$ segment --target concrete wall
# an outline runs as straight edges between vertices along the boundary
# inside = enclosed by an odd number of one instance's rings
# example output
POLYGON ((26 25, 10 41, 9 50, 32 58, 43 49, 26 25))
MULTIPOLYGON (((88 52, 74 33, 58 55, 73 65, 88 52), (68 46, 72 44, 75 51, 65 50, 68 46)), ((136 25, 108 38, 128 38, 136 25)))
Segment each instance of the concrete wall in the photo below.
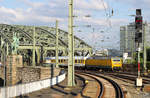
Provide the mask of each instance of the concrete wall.
POLYGON ((51 79, 47 79, 34 82, 23 84, 16 85, 8 87, 2 88, 0 88, 0 98, 6 98, 13 97, 21 95, 30 93, 41 89, 46 88, 50 86, 54 85, 64 80, 65 78, 66 73, 65 75, 65 73, 59 76, 57 76, 51 79))

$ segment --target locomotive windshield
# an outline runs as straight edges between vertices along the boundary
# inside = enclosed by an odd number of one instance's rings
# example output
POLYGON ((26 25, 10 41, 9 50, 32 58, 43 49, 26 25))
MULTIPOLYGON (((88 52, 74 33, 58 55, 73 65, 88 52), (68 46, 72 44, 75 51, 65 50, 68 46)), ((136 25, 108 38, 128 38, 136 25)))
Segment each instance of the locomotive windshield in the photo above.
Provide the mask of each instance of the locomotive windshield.
POLYGON ((121 61, 119 60, 112 60, 115 61, 121 61))

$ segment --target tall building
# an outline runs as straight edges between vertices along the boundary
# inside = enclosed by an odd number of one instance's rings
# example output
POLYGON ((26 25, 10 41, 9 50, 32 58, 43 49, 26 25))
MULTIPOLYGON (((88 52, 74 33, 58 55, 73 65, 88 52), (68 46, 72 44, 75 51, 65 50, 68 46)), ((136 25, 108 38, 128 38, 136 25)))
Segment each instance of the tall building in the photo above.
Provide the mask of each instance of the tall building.
MULTIPOLYGON (((128 56, 131 57, 132 57, 134 52, 136 52, 137 48, 136 50, 137 47, 135 41, 135 24, 133 23, 128 24, 130 25, 122 26, 120 28, 120 52, 121 50, 122 54, 124 53, 128 53, 128 56)), ((143 26, 143 32, 145 32, 145 40, 146 48, 150 48, 150 24, 144 23, 143 26)), ((143 50, 143 41, 140 45, 141 50, 143 50)), ((144 33, 142 33, 142 38, 143 36, 142 41, 144 38, 144 33)))
POLYGON ((130 25, 125 26, 121 26, 120 29, 120 49, 123 55, 123 53, 128 53, 128 54, 130 57, 135 50, 135 40, 134 42, 135 36, 135 27, 133 23, 128 24, 130 25))

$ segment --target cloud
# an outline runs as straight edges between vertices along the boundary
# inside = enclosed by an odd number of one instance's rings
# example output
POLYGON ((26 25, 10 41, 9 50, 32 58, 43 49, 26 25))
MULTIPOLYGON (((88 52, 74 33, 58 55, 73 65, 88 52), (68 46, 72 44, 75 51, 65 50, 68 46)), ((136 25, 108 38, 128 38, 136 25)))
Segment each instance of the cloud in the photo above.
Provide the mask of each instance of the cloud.
POLYGON ((85 0, 76 0, 74 6, 75 4, 75 8, 79 9, 90 10, 103 10, 105 6, 106 10, 108 7, 107 3, 105 2, 101 2, 101 0, 87 0, 89 1, 85 0))
MULTIPOLYGON (((27 24, 39 23, 37 24, 43 23, 47 24, 48 23, 53 22, 57 19, 62 22, 65 21, 67 22, 68 18, 68 2, 65 1, 67 0, 53 0, 46 2, 35 2, 28 0, 18 0, 19 2, 24 4, 25 6, 26 4, 26 9, 16 8, 9 8, 3 7, 5 6, 0 7, 0 14, 4 16, 0 16, 4 23, 4 20, 9 22, 10 23, 29 23, 27 24), (6 17, 8 18, 5 18, 6 17)), ((90 0, 88 2, 84 0, 78 1, 80 0, 76 0, 74 5, 78 8, 74 10, 75 15, 82 17, 88 14, 92 14, 91 10, 100 10, 104 9, 104 8, 101 2, 98 2, 98 0, 90 0)), ((101 24, 102 22, 95 20, 96 21, 88 20, 89 21, 93 23, 101 24)), ((107 5, 104 1, 104 5, 106 6, 107 9, 107 5)), ((82 21, 81 19, 81 22, 84 22, 84 20, 82 21)), ((2 23, 2 20, 1 21, 2 23)))
POLYGON ((64 20, 63 18, 55 17, 46 16, 42 15, 32 12, 33 11, 29 9, 26 11, 22 9, 14 9, 2 7, 0 7, 0 12, 1 16, 0 17, 2 20, 1 22, 14 24, 19 23, 26 23, 30 24, 31 22, 31 24, 36 23, 38 24, 43 23, 47 24, 51 22, 55 22, 56 19, 60 21, 64 21, 64 20))
POLYGON ((24 4, 31 7, 35 8, 40 7, 44 5, 44 3, 40 2, 32 2, 29 0, 16 0, 19 2, 23 2, 23 4, 24 4))

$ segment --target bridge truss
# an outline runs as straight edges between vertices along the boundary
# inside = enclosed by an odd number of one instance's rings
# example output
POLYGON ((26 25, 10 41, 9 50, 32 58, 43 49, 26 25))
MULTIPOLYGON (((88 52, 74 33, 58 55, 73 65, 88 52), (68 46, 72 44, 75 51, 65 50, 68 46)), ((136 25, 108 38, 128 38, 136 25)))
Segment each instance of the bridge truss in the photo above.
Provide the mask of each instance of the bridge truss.
MULTIPOLYGON (((17 53, 23 56, 23 61, 28 63, 26 64, 28 65, 32 63, 32 59, 34 56, 36 63, 36 64, 40 64, 43 60, 44 57, 53 56, 55 56, 56 44, 56 30, 54 27, 38 26, 35 27, 35 38, 33 35, 34 30, 34 26, 13 25, 4 24, 0 24, 0 41, 1 49, 0 47, 1 55, 1 62, 2 60, 2 54, 7 55, 11 55, 12 51, 11 44, 12 46, 13 38, 13 34, 16 33, 17 33, 17 38, 19 38, 19 45, 17 53), (33 49, 35 49, 35 57, 33 54, 33 49), (33 43, 35 39, 35 47, 32 46, 34 46, 33 43), (6 51, 5 53, 3 52, 6 51)), ((82 40, 75 36, 74 35, 75 47, 75 56, 85 56, 92 53, 92 47, 90 46, 82 40)), ((68 32, 58 29, 59 35, 59 42, 58 40, 59 46, 59 56, 67 56, 68 54, 68 32)))

